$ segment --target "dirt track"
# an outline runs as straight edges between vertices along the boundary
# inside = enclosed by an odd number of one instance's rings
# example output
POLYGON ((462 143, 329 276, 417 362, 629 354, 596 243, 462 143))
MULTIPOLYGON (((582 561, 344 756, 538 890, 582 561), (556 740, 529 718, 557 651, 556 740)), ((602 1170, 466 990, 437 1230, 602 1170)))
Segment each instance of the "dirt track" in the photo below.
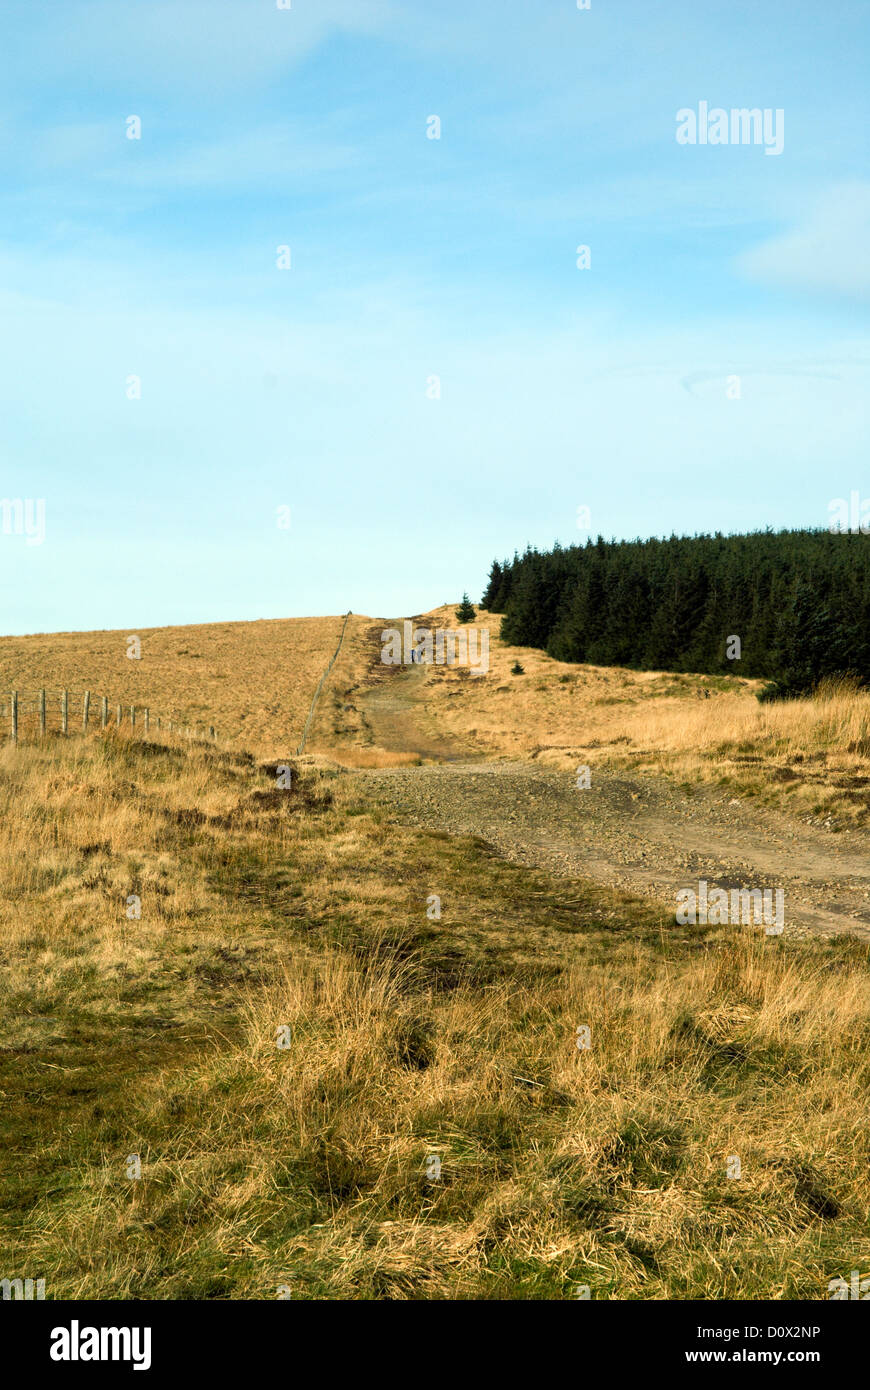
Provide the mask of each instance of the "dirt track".
POLYGON ((870 940, 870 837, 860 832, 834 834, 702 786, 690 792, 664 779, 632 778, 592 767, 591 787, 579 790, 573 776, 525 762, 469 761, 467 751, 426 734, 421 727, 422 672, 402 668, 367 693, 366 718, 379 747, 444 761, 431 765, 360 772, 372 794, 403 821, 434 829, 474 834, 491 842, 507 859, 542 867, 560 876, 591 878, 658 899, 673 912, 678 891, 706 880, 711 888, 782 888, 785 894, 785 935, 854 933, 870 940))
POLYGON ((424 731, 425 673, 422 667, 404 666, 396 668, 382 666, 375 669, 375 683, 366 692, 363 702, 364 718, 377 746, 391 752, 416 754, 423 758, 451 762, 468 756, 471 750, 436 735, 428 734, 424 731))

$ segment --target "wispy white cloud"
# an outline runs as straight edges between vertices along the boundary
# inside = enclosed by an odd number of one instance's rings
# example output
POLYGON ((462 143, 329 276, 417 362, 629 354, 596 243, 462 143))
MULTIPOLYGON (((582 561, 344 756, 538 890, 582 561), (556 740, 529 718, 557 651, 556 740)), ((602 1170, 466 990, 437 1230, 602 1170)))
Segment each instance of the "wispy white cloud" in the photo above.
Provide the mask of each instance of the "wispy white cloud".
POLYGON ((870 182, 855 180, 833 186, 793 230, 773 237, 742 255, 737 264, 743 274, 756 281, 861 301, 870 298, 870 182))
POLYGON ((105 168, 96 176, 102 181, 155 190, 219 188, 223 190, 258 187, 270 189, 274 179, 327 174, 352 166, 358 167, 365 157, 365 151, 321 136, 309 128, 302 130, 297 124, 292 131, 272 128, 254 128, 232 137, 215 141, 192 141, 185 148, 168 153, 149 151, 148 157, 136 166, 132 160, 124 167, 105 168))
POLYGON ((35 6, 31 0, 5 0, 4 11, 7 86, 18 81, 30 87, 36 72, 42 82, 66 85, 98 72, 101 88, 109 92, 126 87, 132 96, 157 89, 167 98, 220 100, 265 82, 302 61, 326 39, 337 33, 378 33, 388 24, 395 8, 388 0, 298 0, 290 10, 279 10, 273 0, 125 0, 73 0, 63 5, 35 6))

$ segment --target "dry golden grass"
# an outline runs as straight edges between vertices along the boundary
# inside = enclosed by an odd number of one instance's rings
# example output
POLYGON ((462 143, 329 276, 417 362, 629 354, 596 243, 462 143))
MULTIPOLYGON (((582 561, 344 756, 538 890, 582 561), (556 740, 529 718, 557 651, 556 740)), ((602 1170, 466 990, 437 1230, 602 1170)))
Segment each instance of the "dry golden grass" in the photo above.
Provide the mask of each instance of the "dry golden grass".
POLYGON ((673 709, 646 709, 639 717, 630 754, 622 760, 649 771, 666 771, 682 777, 731 783, 739 790, 775 804, 836 817, 841 824, 866 822, 870 813, 870 776, 867 769, 870 752, 870 692, 858 689, 850 680, 825 683, 813 698, 762 704, 729 694, 688 708, 681 718, 673 709))
MULTIPOLYGON (((51 727, 59 726, 59 691, 66 686, 77 695, 70 708, 70 729, 81 726, 81 692, 92 690, 91 719, 100 717, 95 697, 106 694, 114 704, 149 706, 154 714, 188 724, 216 725, 220 739, 263 750, 264 755, 296 749, 317 683, 336 649, 344 617, 327 617, 0 638, 0 689, 26 691, 31 699, 42 686, 52 691, 51 727), (127 658, 127 636, 141 638, 141 660, 127 658)), ((347 654, 343 671, 347 675, 372 620, 351 615, 346 634, 347 654)), ((22 728, 34 727, 35 709, 30 707, 22 728)))
MULTIPOLYGON (((490 670, 479 678, 462 668, 426 667, 411 715, 436 748, 461 747, 486 757, 534 758, 566 767, 582 762, 608 763, 695 781, 720 782, 775 805, 832 818, 837 824, 864 823, 870 813, 870 694, 841 683, 815 699, 761 705, 755 697, 761 681, 574 665, 553 661, 542 652, 504 645, 498 636, 501 619, 480 609, 473 626, 490 630, 490 670), (517 660, 525 668, 522 675, 511 674, 517 660)), ((49 726, 58 725, 57 692, 66 685, 79 696, 85 688, 187 723, 215 724, 222 744, 251 748, 264 758, 285 756, 296 748, 316 686, 335 650, 343 619, 333 617, 141 630, 142 660, 127 659, 126 631, 0 638, 0 689, 18 688, 32 697, 41 685, 54 692, 49 726)), ((305 749, 357 769, 418 762, 418 751, 378 745, 366 716, 368 696, 391 673, 380 663, 380 631, 393 622, 351 615, 340 655, 321 694, 305 749)), ((456 628, 455 605, 442 605, 418 618, 431 629, 456 628)), ((35 728, 35 707, 22 714, 24 732, 35 728)), ((80 703, 70 708, 70 728, 80 725, 80 703)))
POLYGON ((732 928, 677 928, 652 907, 590 885, 567 883, 494 859, 480 842, 402 829, 365 804, 358 781, 312 758, 289 792, 277 789, 273 767, 207 744, 152 745, 109 734, 6 748, 0 757, 0 899, 2 955, 0 1273, 46 1278, 48 1298, 272 1298, 283 1284, 298 1298, 565 1298, 586 1283, 595 1298, 827 1298, 827 1280, 864 1265, 870 1180, 865 1098, 868 1078, 867 948, 854 940, 787 942, 732 928), (576 1049, 577 1025, 591 1025, 592 1049, 576 1049), (141 1154, 142 1179, 126 1178, 128 1154, 141 1154), (426 916, 429 893, 442 896, 441 920, 426 916), (141 920, 124 915, 129 894, 141 897, 141 920), (740 1181, 725 1177, 729 1154, 742 1160, 740 1181), (443 1162, 438 1182, 426 1176, 431 1154, 443 1162), (275 1045, 287 1025, 290 1047, 275 1045))
POLYGON ((354 769, 379 768, 415 765, 421 763, 418 754, 410 752, 405 753, 389 751, 378 747, 354 747, 342 746, 341 751, 341 766, 354 769))
MULTIPOLYGON (((0 670, 7 686, 84 689, 220 728, 218 744, 97 734, 23 742, 0 749, 1 1088, 0 1275, 47 1278, 48 1297, 270 1298, 285 1284, 297 1298, 564 1298, 588 1284, 595 1298, 826 1298, 827 1281, 865 1263, 870 1176, 866 1115, 868 1017, 867 948, 853 939, 786 941, 732 928, 678 928, 652 904, 504 863, 479 842, 389 824, 343 767, 378 767, 417 759, 373 739, 371 698, 384 696, 378 622, 354 616, 288 792, 276 787, 274 764, 295 748, 313 692, 337 642, 341 618, 142 631, 143 661, 128 660, 124 632, 2 640, 0 670), (592 1049, 576 1049, 578 1024, 592 1026, 592 1049), (142 1179, 126 1178, 129 1154, 141 1154, 142 1179), (426 916, 429 893, 442 896, 442 919, 426 916), (742 1160, 740 1181, 726 1177, 727 1157, 742 1160), (131 894, 141 899, 141 919, 126 916, 131 894), (426 1171, 436 1154, 443 1165, 437 1182, 426 1171)), ((753 682, 570 666, 499 643, 497 617, 478 615, 492 633, 489 676, 431 667, 414 675, 412 720, 435 745, 455 740, 483 755, 618 762, 680 778, 733 778, 735 786, 862 815, 869 697, 842 685, 814 701, 760 706, 753 682)), ((456 626, 451 606, 424 616, 429 627, 456 626)))

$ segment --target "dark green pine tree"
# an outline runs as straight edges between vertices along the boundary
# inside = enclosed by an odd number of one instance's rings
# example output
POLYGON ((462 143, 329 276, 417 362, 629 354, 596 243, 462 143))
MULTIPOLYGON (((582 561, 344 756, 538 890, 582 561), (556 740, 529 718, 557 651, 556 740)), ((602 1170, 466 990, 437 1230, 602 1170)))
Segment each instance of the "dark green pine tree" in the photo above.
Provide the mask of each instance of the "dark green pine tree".
POLYGON ((498 561, 494 560, 490 570, 488 583, 480 601, 480 606, 484 609, 492 612, 499 611, 494 606, 502 581, 504 572, 502 566, 498 561))
POLYGON ((462 600, 458 609, 454 611, 458 622, 465 623, 472 621, 476 615, 476 611, 469 599, 467 593, 463 593, 462 600))

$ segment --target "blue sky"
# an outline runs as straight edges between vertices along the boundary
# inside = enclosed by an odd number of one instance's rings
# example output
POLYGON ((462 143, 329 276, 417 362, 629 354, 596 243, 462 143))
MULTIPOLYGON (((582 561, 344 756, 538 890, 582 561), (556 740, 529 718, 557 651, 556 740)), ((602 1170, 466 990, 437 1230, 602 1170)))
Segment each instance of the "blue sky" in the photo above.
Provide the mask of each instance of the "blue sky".
POLYGON ((870 11, 864 0, 718 0, 697 4, 558 0, 294 0, 289 11, 260 0, 5 0, 0 19, 0 245, 2 497, 45 500, 45 541, 0 532, 4 633, 105 628, 355 611, 393 617, 481 591, 493 555, 578 540, 577 507, 589 507, 593 533, 621 536, 827 523, 830 499, 870 490, 867 417, 870 194, 866 68, 870 11), (699 104, 783 110, 785 148, 677 144, 676 112, 699 104), (576 268, 577 245, 591 247, 591 268, 576 268), (127 139, 128 116, 141 118, 141 140, 127 139), (277 269, 278 246, 291 247, 291 269, 277 269), (441 139, 426 138, 430 115, 441 118, 441 139), (141 399, 127 399, 130 376, 141 378, 141 399), (430 377, 440 377, 441 399, 426 396, 430 377), (290 529, 277 526, 278 507, 290 507, 290 529))

